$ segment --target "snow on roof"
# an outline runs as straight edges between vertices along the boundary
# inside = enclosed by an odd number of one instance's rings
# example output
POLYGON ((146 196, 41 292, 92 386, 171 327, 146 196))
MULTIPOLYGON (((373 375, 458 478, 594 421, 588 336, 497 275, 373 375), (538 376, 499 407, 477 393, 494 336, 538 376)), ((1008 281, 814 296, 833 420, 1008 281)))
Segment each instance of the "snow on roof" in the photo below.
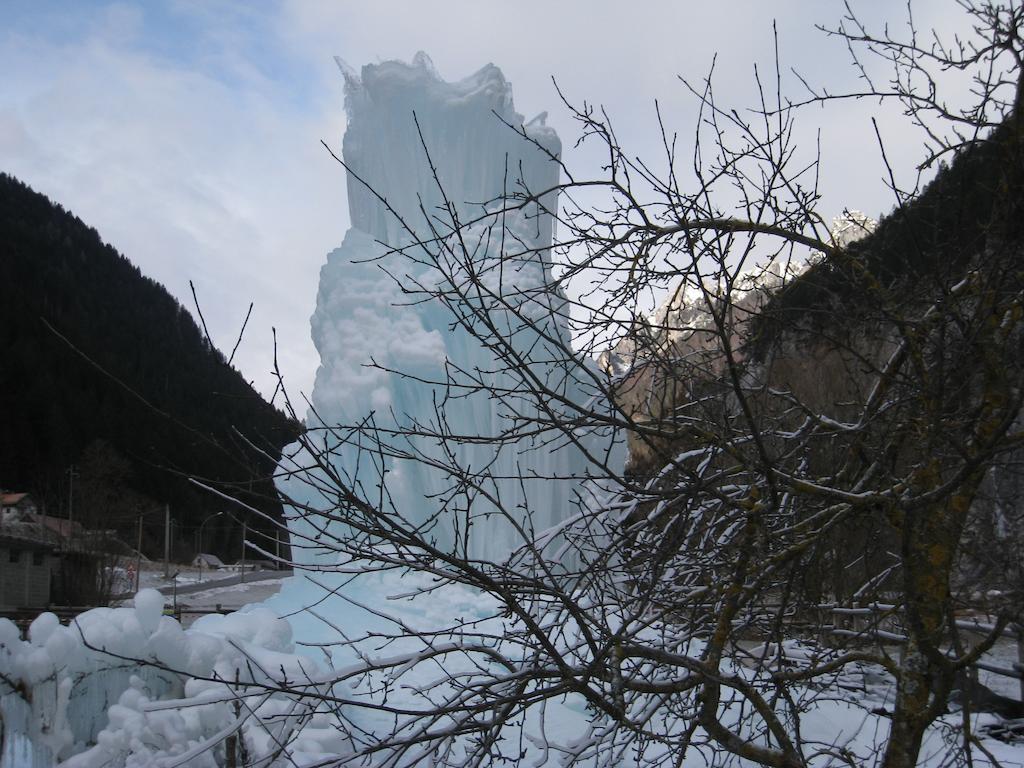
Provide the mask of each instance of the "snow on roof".
POLYGON ((82 536, 85 532, 84 527, 77 521, 72 521, 62 518, 38 514, 34 516, 36 522, 64 538, 68 538, 72 536, 82 536))
POLYGON ((199 553, 194 559, 192 563, 194 565, 201 563, 208 566, 223 567, 224 565, 223 561, 215 555, 207 553, 199 553))

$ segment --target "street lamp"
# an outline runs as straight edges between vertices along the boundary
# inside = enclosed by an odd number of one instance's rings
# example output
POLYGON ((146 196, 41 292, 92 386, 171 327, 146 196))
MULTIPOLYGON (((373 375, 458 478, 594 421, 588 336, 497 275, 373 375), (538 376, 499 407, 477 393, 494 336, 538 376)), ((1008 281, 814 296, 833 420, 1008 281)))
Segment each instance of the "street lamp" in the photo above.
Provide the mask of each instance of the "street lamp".
POLYGON ((199 581, 202 582, 202 536, 203 528, 210 520, 223 514, 223 512, 218 512, 210 515, 201 522, 198 532, 198 550, 197 555, 199 559, 199 581))

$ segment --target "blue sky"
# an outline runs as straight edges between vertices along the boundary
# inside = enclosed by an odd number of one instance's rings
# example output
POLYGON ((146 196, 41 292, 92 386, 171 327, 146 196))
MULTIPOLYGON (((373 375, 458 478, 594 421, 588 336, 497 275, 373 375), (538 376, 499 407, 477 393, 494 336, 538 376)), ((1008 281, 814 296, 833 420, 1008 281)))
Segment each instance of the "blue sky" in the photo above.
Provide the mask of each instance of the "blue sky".
MULTIPOLYGON (((294 391, 309 390, 318 360, 307 333, 320 267, 328 251, 340 243, 348 223, 342 173, 319 144, 321 139, 339 148, 344 125, 342 82, 331 57, 339 55, 354 67, 389 58, 411 59, 417 50, 429 52, 442 76, 460 79, 493 60, 513 84, 517 108, 528 117, 547 109, 573 167, 596 174, 599 158, 570 149, 577 136, 550 80, 553 76, 571 100, 605 104, 624 144, 642 156, 656 156, 659 137, 654 121, 654 98, 684 142, 693 122, 694 106, 678 83, 677 74, 699 81, 717 52, 716 81, 720 92, 738 106, 749 104, 753 94, 752 64, 772 61, 772 21, 778 25, 784 68, 794 66, 814 81, 838 87, 856 85, 844 47, 817 32, 813 25, 838 20, 843 5, 836 0, 742 0, 725 5, 665 0, 624 4, 617 0, 400 2, 171 0, 146 2, 4 0, 0 13, 0 166, 75 212, 190 308, 189 279, 195 282, 214 341, 229 350, 250 302, 255 301, 254 317, 236 361, 263 392, 271 392, 272 326, 278 329, 280 363, 294 391)), ((909 168, 920 155, 921 138, 889 111, 861 102, 801 114, 801 131, 810 147, 822 131, 824 214, 831 216, 850 206, 875 215, 891 207, 869 121, 877 112, 891 154, 909 168)), ((868 19, 899 11, 900 4, 869 0, 855 3, 868 19)), ((922 24, 945 23, 953 3, 923 5, 922 24)))

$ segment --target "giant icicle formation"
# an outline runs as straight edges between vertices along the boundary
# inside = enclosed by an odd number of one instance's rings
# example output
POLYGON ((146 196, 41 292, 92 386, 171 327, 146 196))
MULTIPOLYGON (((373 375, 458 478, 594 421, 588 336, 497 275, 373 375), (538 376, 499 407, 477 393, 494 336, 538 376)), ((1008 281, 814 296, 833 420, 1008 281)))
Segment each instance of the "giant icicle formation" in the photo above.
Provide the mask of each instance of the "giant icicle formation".
MULTIPOLYGON (((511 86, 493 63, 459 82, 443 82, 426 54, 418 52, 411 65, 396 61, 364 66, 360 76, 343 67, 346 81, 346 110, 349 120, 343 142, 343 155, 349 170, 347 186, 351 228, 393 246, 409 238, 396 213, 412 228, 421 229, 424 223, 420 209, 433 212, 447 200, 455 204, 462 217, 480 214, 479 204, 528 187, 533 192, 550 189, 558 182, 559 167, 551 158, 560 156, 561 144, 554 130, 545 126, 546 112, 525 124, 523 116, 514 109, 511 86), (428 153, 440 180, 439 186, 428 163, 428 153), (523 139, 520 129, 537 145, 523 139)), ((550 245, 551 221, 540 222, 532 235, 538 244, 550 245)))
MULTIPOLYGON (((531 406, 525 397, 504 405, 484 391, 468 393, 466 371, 477 377, 476 386, 514 388, 522 385, 468 329, 471 300, 449 298, 467 287, 468 266, 461 253, 436 255, 409 243, 451 234, 454 225, 477 221, 510 195, 551 189, 558 182, 560 141, 541 116, 525 124, 513 105, 510 85, 493 64, 454 84, 442 80, 422 52, 410 64, 393 61, 364 67, 360 76, 345 70, 348 125, 343 145, 352 226, 323 268, 311 332, 321 358, 307 421, 314 444, 320 440, 318 429, 334 428, 323 444, 331 450, 331 465, 369 502, 427 527, 430 538, 446 549, 456 548, 474 558, 498 561, 524 542, 523 525, 532 536, 569 516, 575 478, 582 476, 583 455, 562 440, 525 438, 497 447, 486 439, 522 426, 531 406), (415 458, 385 458, 387 494, 379 499, 380 468, 353 440, 339 441, 348 428, 372 416, 376 427, 402 433, 419 424, 428 432, 480 436, 483 441, 449 441, 443 449, 436 437, 383 436, 396 452, 420 454, 415 458), (452 492, 452 473, 429 466, 433 461, 487 469, 488 490, 498 505, 477 494, 452 492), (430 293, 448 293, 447 300, 423 299, 430 293)), ((577 384, 561 372, 569 337, 557 294, 551 292, 547 248, 551 242, 553 193, 496 223, 467 226, 472 268, 493 295, 482 299, 496 328, 520 351, 529 369, 572 401, 580 400, 577 384)), ((320 532, 323 521, 296 515, 290 520, 294 558, 301 564, 330 568, 343 560, 327 543, 344 523, 336 521, 320 532)), ((282 482, 283 490, 300 504, 327 511, 337 502, 315 471, 282 482)), ((306 463, 309 456, 298 455, 286 469, 306 463)))

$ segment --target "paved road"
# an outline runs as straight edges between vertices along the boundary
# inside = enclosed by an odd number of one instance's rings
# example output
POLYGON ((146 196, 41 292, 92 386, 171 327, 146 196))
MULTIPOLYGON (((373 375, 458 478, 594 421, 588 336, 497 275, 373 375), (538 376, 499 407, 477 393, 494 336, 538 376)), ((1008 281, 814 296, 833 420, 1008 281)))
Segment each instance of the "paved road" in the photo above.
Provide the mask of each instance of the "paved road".
MULTIPOLYGON (((191 594, 221 587, 231 586, 243 583, 251 583, 283 579, 294 575, 291 570, 266 570, 245 573, 244 578, 241 574, 178 585, 176 591, 178 596, 191 594)), ((161 586, 151 586, 163 594, 169 596, 175 594, 175 586, 171 584, 161 586)), ((134 597, 134 591, 110 597, 111 603, 130 600, 134 597)))
MULTIPOLYGON (((243 583, 253 583, 263 581, 284 579, 293 575, 291 570, 271 571, 254 571, 244 574, 236 574, 232 576, 207 580, 178 586, 176 592, 177 596, 181 596, 217 588, 231 586, 243 583)), ((168 585, 157 588, 163 595, 171 595, 175 593, 174 585, 168 585)))

